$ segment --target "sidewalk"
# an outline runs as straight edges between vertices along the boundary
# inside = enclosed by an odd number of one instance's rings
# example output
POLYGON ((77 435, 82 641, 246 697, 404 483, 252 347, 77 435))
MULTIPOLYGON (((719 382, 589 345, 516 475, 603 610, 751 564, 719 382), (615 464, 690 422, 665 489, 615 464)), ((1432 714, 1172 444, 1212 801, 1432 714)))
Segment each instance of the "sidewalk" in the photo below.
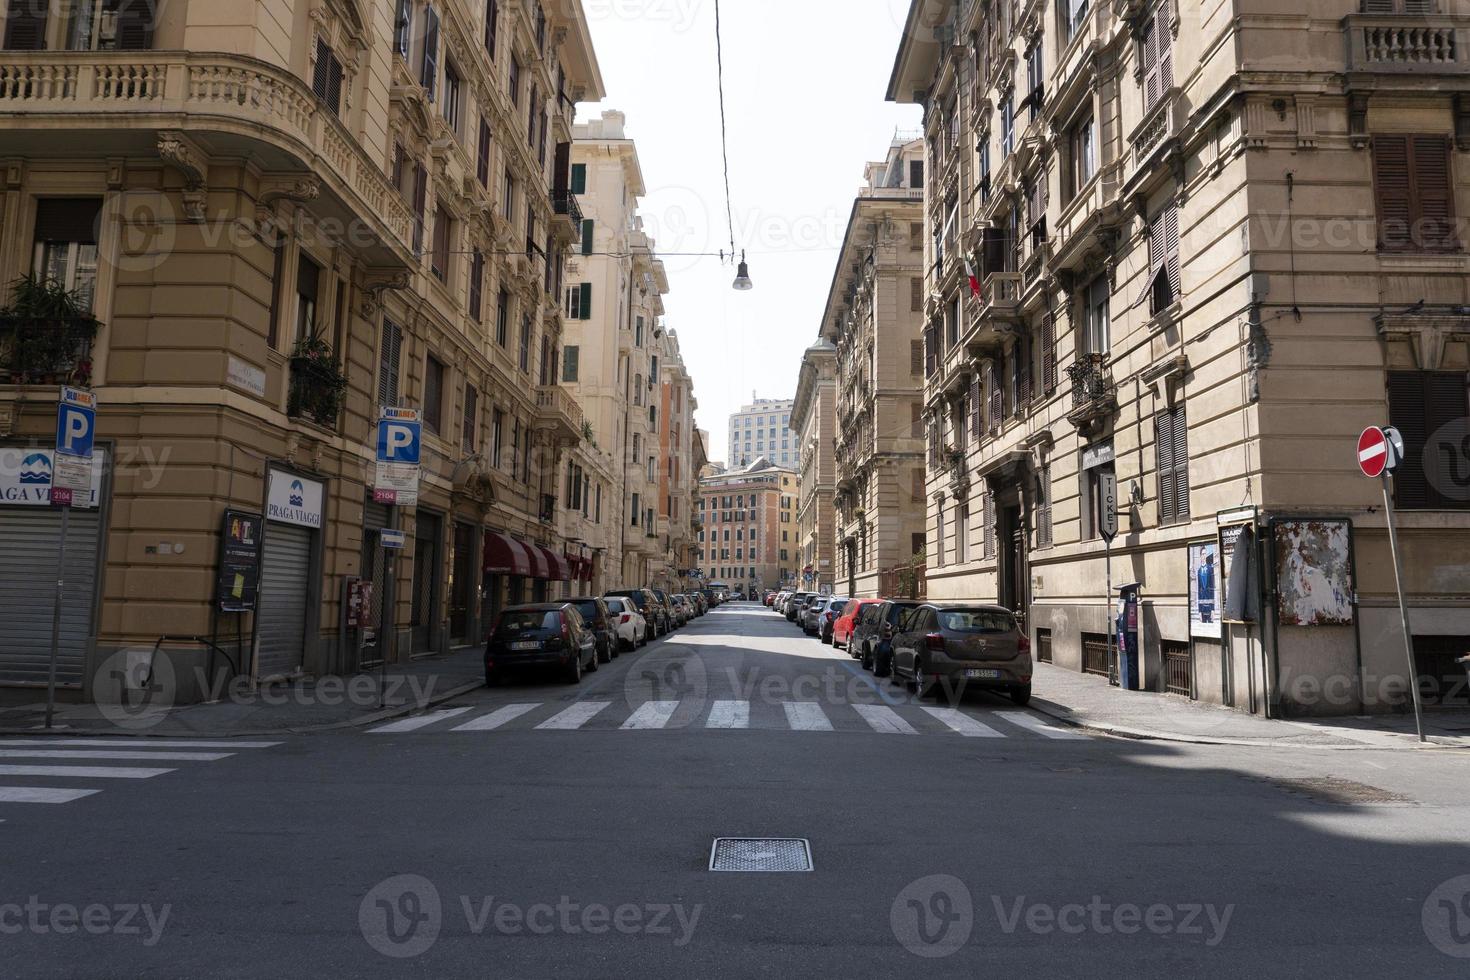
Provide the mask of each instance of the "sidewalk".
MULTIPOLYGON (((1032 707, 1064 723, 1123 737, 1193 743, 1343 749, 1410 747, 1418 745, 1412 714, 1306 720, 1270 720, 1228 708, 1189 701, 1178 696, 1147 692, 1122 691, 1109 685, 1106 679, 1039 663, 1035 665, 1032 707)), ((1432 711, 1425 715, 1425 733, 1435 747, 1470 748, 1470 711, 1432 711)))
MULTIPOLYGON (((482 652, 480 647, 465 647, 444 656, 424 658, 405 665, 390 665, 386 674, 386 705, 380 708, 380 681, 376 671, 345 677, 327 677, 277 684, 251 692, 242 682, 229 686, 215 702, 182 706, 172 706, 167 689, 129 704, 80 704, 59 702, 52 732, 59 735, 216 738, 292 734, 352 727, 401 716, 452 699, 483 684, 482 652)), ((10 692, 0 707, 0 735, 35 735, 44 728, 45 691, 10 692)))

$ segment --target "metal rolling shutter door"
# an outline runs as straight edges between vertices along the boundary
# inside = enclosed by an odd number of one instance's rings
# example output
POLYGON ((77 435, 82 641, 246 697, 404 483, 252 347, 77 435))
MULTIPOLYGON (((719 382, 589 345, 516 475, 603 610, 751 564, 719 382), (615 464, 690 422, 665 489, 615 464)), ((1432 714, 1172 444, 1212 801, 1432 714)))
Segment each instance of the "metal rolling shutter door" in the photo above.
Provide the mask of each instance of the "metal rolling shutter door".
MULTIPOLYGON (((47 682, 61 512, 47 508, 0 508, 0 554, 6 556, 0 567, 0 683, 43 683, 47 682)), ((59 685, 81 686, 86 650, 92 630, 100 517, 95 511, 73 510, 69 523, 57 676, 59 685)))
POLYGON ((267 529, 262 570, 258 676, 263 679, 297 672, 303 667, 313 535, 309 528, 272 522, 267 529))

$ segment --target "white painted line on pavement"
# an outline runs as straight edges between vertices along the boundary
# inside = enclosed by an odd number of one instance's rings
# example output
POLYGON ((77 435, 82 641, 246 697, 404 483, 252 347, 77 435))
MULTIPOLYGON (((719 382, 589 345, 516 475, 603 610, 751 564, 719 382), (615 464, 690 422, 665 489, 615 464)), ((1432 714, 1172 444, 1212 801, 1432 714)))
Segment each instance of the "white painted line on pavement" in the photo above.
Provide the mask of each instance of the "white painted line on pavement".
POLYGON ((185 740, 134 738, 110 739, 81 739, 53 738, 49 739, 30 739, 0 740, 0 747, 17 746, 57 746, 163 748, 218 748, 243 749, 268 748, 278 746, 282 742, 240 741, 222 739, 206 740, 185 740))
POLYGON ((0 758, 45 758, 136 761, 196 761, 209 762, 230 758, 234 753, 116 751, 112 750, 58 750, 36 749, 0 749, 0 758))
POLYGON ((609 706, 611 702, 591 701, 580 701, 538 725, 536 729, 553 730, 571 730, 580 728, 588 721, 609 706))
POLYGON ((67 803, 102 791, 93 789, 62 789, 38 787, 18 787, 0 786, 0 803, 31 803, 58 804, 67 803))
POLYGON ((649 729, 663 729, 678 706, 679 701, 649 701, 642 704, 620 727, 624 730, 649 729))
POLYGON ((540 706, 540 703, 508 705, 453 728, 453 732, 476 732, 493 730, 540 706))
POLYGON ((950 708, 923 706, 923 710, 943 723, 954 731, 964 736, 975 737, 1004 738, 1003 734, 956 709, 950 708))
POLYGON ((917 735, 917 731, 899 716, 893 709, 884 706, 852 704, 852 706, 864 719, 875 732, 889 734, 917 735))
POLYGON ((0 765, 0 776, 25 776, 73 778, 106 778, 139 779, 149 778, 178 771, 172 768, 97 767, 75 766, 20 765, 0 765))
POLYGON ((1074 740, 1089 740, 1090 736, 1079 732, 1071 731, 1050 725, 1042 721, 1037 717, 1026 712, 1012 711, 1002 711, 995 713, 1001 718, 1017 726, 1053 739, 1074 740))
POLYGON ((833 731, 833 725, 816 702, 786 702, 782 705, 792 730, 813 731, 833 731))
POLYGON ((395 734, 415 731, 447 719, 470 711, 473 707, 461 707, 457 708, 434 710, 421 715, 404 719, 371 729, 367 733, 374 734, 395 734))
POLYGON ((706 727, 713 729, 745 729, 749 727, 749 712, 750 706, 748 701, 715 701, 708 718, 706 727))

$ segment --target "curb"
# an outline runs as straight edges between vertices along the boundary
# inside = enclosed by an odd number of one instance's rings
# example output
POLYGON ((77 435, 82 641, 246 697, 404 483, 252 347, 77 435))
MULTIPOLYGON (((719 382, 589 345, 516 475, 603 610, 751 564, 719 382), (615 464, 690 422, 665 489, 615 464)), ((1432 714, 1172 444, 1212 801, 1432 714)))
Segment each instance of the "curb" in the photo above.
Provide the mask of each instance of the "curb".
POLYGON ((155 730, 139 731, 115 729, 68 729, 48 731, 36 728, 0 728, 0 736, 11 736, 65 738, 98 738, 177 739, 182 738, 227 740, 237 738, 310 734, 349 729, 411 715, 454 699, 482 687, 485 682, 477 680, 450 689, 444 693, 431 696, 423 701, 382 709, 360 717, 322 724, 232 731, 227 734, 206 731, 184 730, 162 731, 155 730))
MULTIPOLYGON (((1264 748, 1281 748, 1338 751, 1387 751, 1399 747, 1394 745, 1377 745, 1365 743, 1346 745, 1305 744, 1271 739, 1212 737, 1116 725, 1079 718, 1068 709, 1055 703, 1033 696, 1029 706, 1059 722, 1078 729, 1135 741, 1155 741, 1185 744, 1264 748)), ((1426 744, 1410 743, 1411 749, 1470 752, 1470 746, 1452 745, 1431 742, 1426 744)))

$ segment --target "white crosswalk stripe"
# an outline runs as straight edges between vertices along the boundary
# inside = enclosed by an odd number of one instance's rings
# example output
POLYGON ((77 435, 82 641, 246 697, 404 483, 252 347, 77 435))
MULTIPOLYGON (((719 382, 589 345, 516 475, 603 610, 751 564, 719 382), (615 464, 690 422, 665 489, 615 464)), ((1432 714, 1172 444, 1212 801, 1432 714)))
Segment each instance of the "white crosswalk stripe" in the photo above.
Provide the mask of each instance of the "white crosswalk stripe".
POLYGON ((471 706, 458 708, 440 709, 386 724, 369 730, 369 734, 397 734, 415 731, 451 717, 457 716, 472 710, 471 706))
POLYGON ((976 737, 1005 738, 1002 733, 991 727, 956 709, 924 706, 923 710, 942 722, 952 730, 963 736, 976 737))
POLYGON ((39 760, 24 764, 0 763, 0 777, 61 781, 62 785, 0 785, 0 804, 66 804, 102 793, 102 789, 86 787, 87 781, 146 780, 180 771, 178 766, 107 765, 90 763, 132 762, 208 763, 231 759, 241 750, 275 748, 281 741, 250 741, 179 739, 36 738, 0 740, 0 759, 39 760), (197 748, 229 749, 233 751, 185 751, 197 748))
POLYGON ((997 713, 999 717, 1017 726, 1042 735, 1051 739, 1074 740, 1087 740, 1091 738, 1084 733, 1053 726, 1026 712, 1012 711, 1002 711, 997 713))
POLYGON ((918 732, 891 708, 885 706, 853 704, 853 709, 859 713, 875 732, 886 734, 901 734, 914 735, 918 732))
POLYGON ((609 706, 611 702, 583 701, 576 703, 549 719, 536 726, 539 730, 572 730, 581 728, 585 723, 609 706))
POLYGON ((714 701, 705 727, 720 729, 744 729, 749 727, 749 701, 714 701))
POLYGON ((487 715, 481 716, 451 729, 457 732, 486 731, 496 729, 530 711, 540 706, 537 702, 527 704, 513 704, 498 709, 487 715))
POLYGON ((819 705, 814 702, 787 702, 782 704, 789 724, 793 730, 808 731, 833 731, 833 726, 819 705))
POLYGON ((645 701, 621 726, 624 730, 647 729, 663 729, 678 707, 679 701, 645 701))

